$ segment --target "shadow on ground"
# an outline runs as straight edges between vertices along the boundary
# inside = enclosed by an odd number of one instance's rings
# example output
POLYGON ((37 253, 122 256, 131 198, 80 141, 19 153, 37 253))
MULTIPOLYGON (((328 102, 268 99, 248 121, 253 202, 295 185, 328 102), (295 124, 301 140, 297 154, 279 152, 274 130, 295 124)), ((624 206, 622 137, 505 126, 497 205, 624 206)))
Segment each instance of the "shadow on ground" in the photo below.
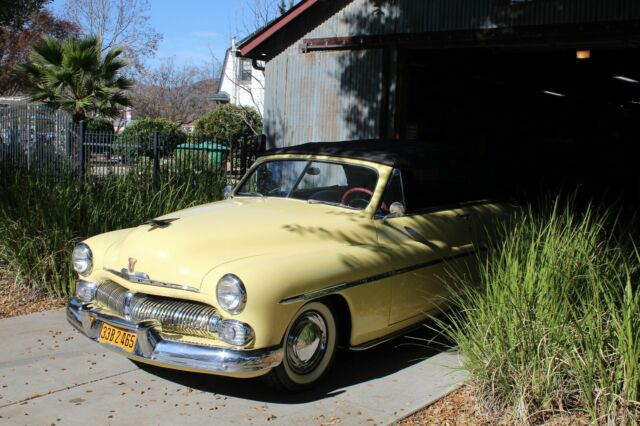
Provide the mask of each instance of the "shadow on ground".
POLYGON ((303 393, 295 394, 282 393, 270 388, 259 379, 238 379, 166 369, 144 364, 138 364, 141 369, 169 381, 198 390, 232 397, 272 403, 302 404, 336 396, 344 393, 347 387, 367 382, 393 374, 449 348, 449 343, 426 326, 424 326, 407 335, 363 352, 353 352, 341 349, 337 352, 334 364, 326 379, 314 389, 303 393))

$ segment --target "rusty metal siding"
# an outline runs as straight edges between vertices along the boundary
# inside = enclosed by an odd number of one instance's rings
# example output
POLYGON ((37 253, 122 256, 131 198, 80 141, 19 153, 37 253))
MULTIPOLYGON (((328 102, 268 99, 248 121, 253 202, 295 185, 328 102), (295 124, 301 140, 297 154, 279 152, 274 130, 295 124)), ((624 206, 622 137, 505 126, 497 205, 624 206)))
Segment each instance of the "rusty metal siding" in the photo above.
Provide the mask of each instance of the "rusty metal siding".
POLYGON ((343 9, 309 32, 304 38, 319 38, 398 33, 456 31, 507 27, 607 22, 640 19, 640 1, 636 0, 451 0, 399 0, 394 4, 383 6, 381 15, 375 15, 373 6, 370 0, 354 0, 343 9))
POLYGON ((380 101, 382 90, 382 51, 378 49, 363 51, 335 51, 304 54, 290 51, 285 52, 268 63, 266 74, 265 132, 268 137, 269 146, 289 146, 307 142, 322 141, 335 141, 379 137, 380 129, 380 101))
POLYGON ((640 19, 640 1, 636 0, 451 0, 397 0, 395 4, 383 6, 381 15, 375 15, 373 6, 370 0, 355 0, 312 30, 302 38, 319 38, 396 33, 429 32, 468 30, 515 26, 557 25, 566 24, 608 22, 640 19))
POLYGON ((382 90, 383 53, 381 49, 361 51, 331 51, 302 54, 298 47, 303 38, 337 37, 354 33, 367 34, 388 31, 383 28, 389 25, 390 19, 376 20, 368 29, 362 26, 374 12, 370 0, 354 0, 338 13, 326 20, 280 54, 267 63, 265 75, 265 111, 264 124, 269 146, 287 146, 316 141, 334 141, 380 137, 380 102, 382 90), (354 25, 353 16, 366 16, 366 20, 354 25))
POLYGON ((397 0, 397 32, 430 32, 468 30, 506 27, 573 24, 582 23, 611 22, 636 19, 640 19, 640 0, 515 0, 511 1, 493 0, 397 0))
MULTIPOLYGON (((303 39, 414 32, 417 33, 485 29, 515 26, 533 26, 640 20, 640 0, 398 0, 395 4, 384 6, 382 16, 375 15, 370 0, 354 0, 341 10, 314 28, 309 23, 309 32, 267 63, 265 89, 265 128, 270 146, 288 146, 311 141, 331 141, 380 137, 381 130, 381 102, 385 81, 389 88, 389 99, 393 97, 393 81, 383 76, 385 57, 381 49, 301 53, 299 47, 303 39)), ((308 20, 303 14, 299 19, 308 20)))
POLYGON ((264 131, 267 136, 267 142, 269 149, 278 146, 282 146, 281 140, 285 138, 287 133, 285 117, 286 117, 287 106, 284 101, 286 99, 287 77, 287 56, 283 54, 268 62, 265 71, 265 105, 263 121, 264 126, 264 131))

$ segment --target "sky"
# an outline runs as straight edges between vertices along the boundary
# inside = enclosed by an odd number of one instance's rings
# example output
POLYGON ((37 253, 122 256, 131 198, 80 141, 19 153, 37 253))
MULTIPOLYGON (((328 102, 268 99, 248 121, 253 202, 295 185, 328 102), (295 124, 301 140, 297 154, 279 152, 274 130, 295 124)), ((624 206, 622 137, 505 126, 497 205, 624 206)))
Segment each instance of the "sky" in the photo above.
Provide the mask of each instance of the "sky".
MULTIPOLYGON (((163 39, 156 53, 156 57, 147 62, 152 66, 157 64, 161 58, 173 57, 177 65, 191 65, 202 66, 208 63, 212 63, 212 53, 217 61, 222 61, 226 50, 230 45, 231 37, 235 36, 242 37, 248 34, 248 29, 253 29, 250 10, 252 5, 257 0, 148 0, 151 6, 149 11, 150 23, 158 33, 163 34, 163 39)), ((51 5, 55 14, 59 15, 66 0, 54 0, 51 5)))

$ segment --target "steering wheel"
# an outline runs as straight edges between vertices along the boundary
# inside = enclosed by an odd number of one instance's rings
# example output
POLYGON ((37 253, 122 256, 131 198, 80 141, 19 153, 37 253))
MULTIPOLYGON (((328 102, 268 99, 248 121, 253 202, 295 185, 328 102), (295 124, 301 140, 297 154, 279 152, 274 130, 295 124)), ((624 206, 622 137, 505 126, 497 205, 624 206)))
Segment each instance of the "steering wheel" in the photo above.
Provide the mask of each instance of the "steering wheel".
MULTIPOLYGON (((346 191, 343 195, 341 199, 341 204, 346 205, 347 205, 346 202, 351 194, 359 192, 369 195, 369 200, 364 200, 368 203, 373 195, 373 193, 371 190, 361 187, 355 187, 346 191)), ((381 207, 386 210, 386 203, 382 202, 381 207)))
POLYGON ((355 187, 346 191, 343 195, 341 199, 341 204, 346 204, 346 202, 351 194, 358 192, 361 192, 366 194, 370 196, 370 197, 373 196, 373 192, 365 188, 359 187, 355 187))

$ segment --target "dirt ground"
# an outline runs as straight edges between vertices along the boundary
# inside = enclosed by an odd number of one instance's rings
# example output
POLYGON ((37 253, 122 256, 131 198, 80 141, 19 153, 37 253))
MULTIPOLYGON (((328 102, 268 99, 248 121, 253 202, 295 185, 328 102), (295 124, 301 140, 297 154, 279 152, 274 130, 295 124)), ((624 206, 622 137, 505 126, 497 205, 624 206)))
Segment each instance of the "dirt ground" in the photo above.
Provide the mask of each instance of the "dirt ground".
MULTIPOLYGON (((432 405, 398 422, 400 426, 436 425, 443 426, 468 426, 511 425, 511 422, 499 421, 485 417, 478 407, 474 389, 470 386, 464 386, 456 391, 446 396, 432 405)), ((556 415, 541 425, 546 426, 577 426, 590 425, 588 420, 585 416, 572 415, 556 415)))
POLYGON ((398 423, 401 426, 436 425, 442 425, 451 426, 455 425, 484 426, 495 424, 482 416, 475 402, 475 395, 473 389, 467 385, 441 399, 434 404, 404 419, 398 423))
POLYGON ((0 271, 0 319, 60 308, 64 307, 67 301, 66 299, 53 297, 34 290, 26 290, 17 286, 14 279, 5 272, 0 271))

